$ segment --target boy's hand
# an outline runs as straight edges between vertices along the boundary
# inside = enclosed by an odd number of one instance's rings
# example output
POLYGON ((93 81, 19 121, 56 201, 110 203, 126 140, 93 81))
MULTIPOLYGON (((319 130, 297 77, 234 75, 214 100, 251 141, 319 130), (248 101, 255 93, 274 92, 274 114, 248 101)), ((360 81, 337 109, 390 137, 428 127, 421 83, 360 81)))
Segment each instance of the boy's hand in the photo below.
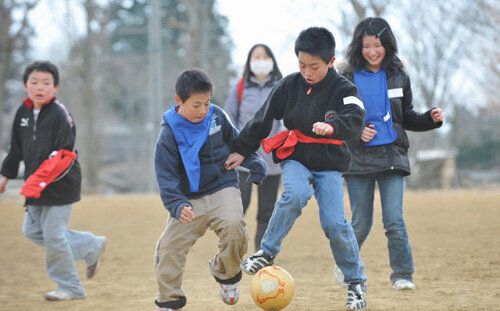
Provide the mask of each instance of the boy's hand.
POLYGON ((444 119, 444 115, 441 108, 435 108, 431 110, 431 114, 432 118, 435 123, 442 122, 444 119))
POLYGON ((244 156, 238 153, 234 152, 230 154, 224 164, 225 169, 229 171, 241 165, 245 158, 244 156))
POLYGON ((315 134, 323 136, 326 135, 333 135, 334 131, 334 130, 333 126, 327 123, 323 122, 317 122, 313 124, 313 128, 312 130, 315 134))
POLYGON ((185 224, 190 222, 194 220, 195 217, 191 206, 183 206, 180 213, 179 218, 180 223, 185 224))
POLYGON ((7 177, 3 176, 0 179, 0 193, 1 193, 5 192, 6 188, 6 186, 8 182, 9 179, 7 177))
POLYGON ((373 138, 377 133, 376 129, 375 131, 375 126, 372 124, 367 124, 366 128, 365 126, 361 135, 361 140, 366 143, 372 140, 373 138))

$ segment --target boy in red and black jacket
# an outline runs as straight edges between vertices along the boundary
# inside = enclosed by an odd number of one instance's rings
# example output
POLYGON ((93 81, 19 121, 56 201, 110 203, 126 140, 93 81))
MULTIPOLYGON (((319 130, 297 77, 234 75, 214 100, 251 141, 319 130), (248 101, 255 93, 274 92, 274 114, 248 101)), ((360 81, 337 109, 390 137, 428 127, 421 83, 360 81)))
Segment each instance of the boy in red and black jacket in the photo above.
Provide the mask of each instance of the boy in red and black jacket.
MULTIPOLYGON (((75 154, 74 149, 76 130, 72 117, 64 105, 57 100, 55 96, 59 87, 59 75, 57 67, 49 61, 36 61, 26 68, 23 77, 23 82, 28 96, 18 110, 13 121, 11 146, 0 170, 0 193, 4 192, 9 179, 17 178, 20 161, 25 163, 24 179, 29 181, 37 180, 40 187, 38 191, 23 192, 26 196, 26 212, 23 230, 25 236, 34 242, 46 248, 46 266, 49 277, 59 286, 53 291, 48 292, 44 297, 48 300, 65 300, 85 297, 85 291, 75 268, 74 259, 84 259, 87 264, 87 277, 92 278, 96 273, 105 244, 106 238, 102 236, 96 236, 89 232, 82 232, 66 229, 72 206, 71 204, 80 200, 81 174, 78 160, 74 159, 64 173, 54 179, 49 173, 50 181, 39 177, 42 170, 40 166, 55 153, 75 154)), ((22 188, 33 190, 38 186, 29 184, 22 188)))

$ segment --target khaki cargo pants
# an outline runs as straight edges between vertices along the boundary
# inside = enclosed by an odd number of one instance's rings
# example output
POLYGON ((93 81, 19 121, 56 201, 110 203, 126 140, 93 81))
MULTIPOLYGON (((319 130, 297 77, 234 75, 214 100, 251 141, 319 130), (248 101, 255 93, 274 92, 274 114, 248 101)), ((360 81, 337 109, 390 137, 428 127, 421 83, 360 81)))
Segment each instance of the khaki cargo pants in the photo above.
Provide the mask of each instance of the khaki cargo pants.
POLYGON ((247 250, 248 238, 242 204, 240 190, 234 187, 229 187, 198 199, 190 200, 196 218, 191 222, 183 225, 176 219, 170 216, 165 229, 158 241, 154 258, 155 264, 154 268, 159 290, 156 300, 157 304, 166 302, 185 301, 185 295, 181 287, 183 274, 185 267, 187 253, 194 244, 209 228, 215 232, 219 238, 218 247, 219 251, 209 262, 210 272, 219 283, 231 284, 237 282, 241 279, 240 261, 247 250))

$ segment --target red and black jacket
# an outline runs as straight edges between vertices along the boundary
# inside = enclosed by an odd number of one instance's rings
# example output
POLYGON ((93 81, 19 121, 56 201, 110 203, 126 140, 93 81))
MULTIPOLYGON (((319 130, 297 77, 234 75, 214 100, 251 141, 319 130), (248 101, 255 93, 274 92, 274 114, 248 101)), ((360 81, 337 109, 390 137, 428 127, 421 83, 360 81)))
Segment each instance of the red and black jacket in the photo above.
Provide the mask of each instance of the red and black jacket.
MULTIPOLYGON (((44 161, 48 159, 51 153, 62 149, 73 150, 76 136, 76 129, 72 118, 65 106, 54 98, 41 108, 36 123, 34 121, 33 106, 30 100, 25 100, 16 113, 13 123, 11 145, 7 155, 1 167, 0 174, 10 179, 18 177, 19 162, 23 161, 25 166, 24 179, 26 179, 34 173, 44 161)), ((66 205, 80 200, 81 184, 81 172, 79 163, 76 159, 70 169, 65 176, 47 186, 38 199, 26 198, 26 205, 66 205)))

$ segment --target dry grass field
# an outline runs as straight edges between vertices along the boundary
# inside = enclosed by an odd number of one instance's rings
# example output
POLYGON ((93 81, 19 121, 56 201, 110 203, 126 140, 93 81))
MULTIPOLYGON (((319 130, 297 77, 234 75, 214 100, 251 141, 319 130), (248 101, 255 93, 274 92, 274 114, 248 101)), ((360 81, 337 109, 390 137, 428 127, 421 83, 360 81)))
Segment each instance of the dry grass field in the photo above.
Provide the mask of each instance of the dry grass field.
MULTIPOLYGON (((383 231, 378 202, 374 227, 362 251, 368 278, 368 310, 500 310, 500 191, 495 190, 457 190, 414 192, 407 191, 405 199, 405 215, 413 251, 416 272, 414 276, 417 290, 409 292, 396 292, 391 288, 385 235, 383 231)), ((23 215, 22 198, 11 195, 0 195, 0 310, 35 310, 39 311, 58 310, 84 311, 91 310, 154 310, 155 283, 152 270, 153 249, 167 219, 167 215, 157 195, 87 196, 74 206, 70 227, 79 230, 89 230, 110 239, 99 274, 93 280, 83 280, 89 296, 84 300, 65 302, 47 302, 42 298, 44 293, 56 287, 44 272, 44 250, 23 237, 21 230, 23 215)), ((320 229, 316 202, 312 199, 285 240, 277 262, 293 275, 296 285, 296 296, 287 310, 305 311, 344 310, 346 291, 336 285, 333 276, 333 264, 327 241, 320 229)), ((216 236, 209 230, 206 235, 196 243, 189 255, 184 281, 188 302, 184 310, 190 311, 233 310, 258 310, 249 296, 250 277, 245 275, 241 283, 242 296, 237 306, 226 306, 218 298, 218 288, 208 272, 208 261, 216 250, 216 236)), ((255 231, 255 208, 251 207, 247 224, 252 237, 255 231)), ((83 273, 85 267, 80 261, 77 268, 83 273)))

